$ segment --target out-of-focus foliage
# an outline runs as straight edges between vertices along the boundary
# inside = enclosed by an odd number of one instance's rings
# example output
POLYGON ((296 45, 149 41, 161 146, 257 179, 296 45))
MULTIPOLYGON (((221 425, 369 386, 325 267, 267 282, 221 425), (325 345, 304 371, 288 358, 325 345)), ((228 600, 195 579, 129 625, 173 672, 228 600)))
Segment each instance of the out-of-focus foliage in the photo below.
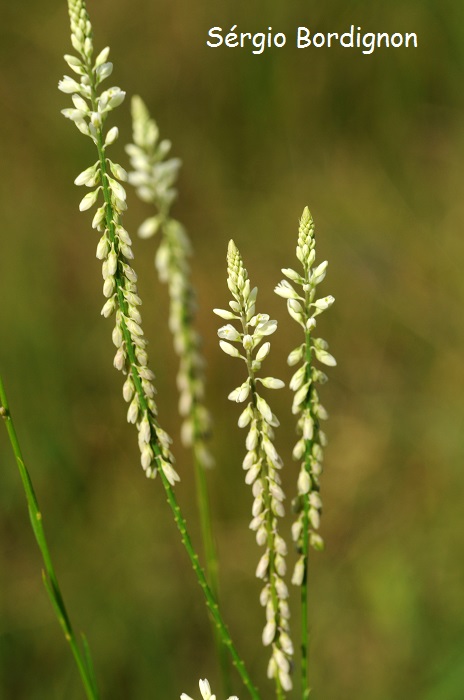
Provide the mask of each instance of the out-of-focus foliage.
MULTIPOLYGON (((320 323, 339 364, 320 394, 331 415, 323 485, 325 554, 313 555, 311 573, 312 677, 315 697, 366 700, 460 700, 464 686, 463 453, 463 217, 464 94, 462 90, 464 26, 460 2, 321 3, 191 3, 184 0, 89 2, 97 47, 111 44, 115 85, 142 96, 184 163, 175 215, 187 226, 197 251, 193 264, 207 361, 208 394, 216 423, 214 444, 218 466, 210 477, 222 564, 222 592, 231 629, 266 697, 265 660, 259 642, 262 610, 256 605, 255 544, 247 526, 251 502, 241 467, 244 448, 233 408, 225 397, 240 379, 218 348, 212 307, 226 304, 225 261, 227 242, 232 236, 242 252, 263 304, 280 324, 269 360, 269 372, 283 376, 286 353, 298 342, 297 331, 272 289, 281 277, 280 268, 292 265, 299 217, 306 203, 314 214, 319 258, 330 260, 326 288, 338 301, 320 323), (322 31, 344 31, 353 23, 368 31, 417 31, 420 48, 379 50, 370 56, 340 48, 299 50, 290 45, 254 56, 247 50, 209 49, 205 43, 210 26, 247 31, 274 29, 292 36, 300 23, 322 31)), ((71 182, 93 156, 59 110, 66 105, 55 87, 66 67, 61 56, 70 49, 65 1, 5 3, 0 30, 1 147, 0 228, 0 362, 71 615, 89 637, 104 698, 176 698, 206 676, 219 688, 206 612, 159 487, 143 477, 132 432, 126 425, 120 378, 112 367, 111 326, 100 318, 101 286, 95 234, 77 210, 80 194, 71 182)), ((4 434, 0 432, 0 696, 10 700, 81 699, 79 679, 41 586, 39 559, 27 519, 23 493, 4 434)), ((177 491, 198 542, 192 474, 186 453, 179 446, 174 382, 176 363, 166 328, 167 293, 155 280, 151 242, 134 242, 152 366, 157 374, 160 419, 174 438, 182 480, 177 491)), ((283 423, 275 442, 288 466, 284 483, 291 494, 297 469, 290 458, 294 438, 290 390, 281 391, 274 406, 283 423)), ((147 212, 133 195, 125 224, 132 232, 147 212)), ((129 103, 120 126, 117 161, 124 162, 123 143, 130 138, 129 103)))

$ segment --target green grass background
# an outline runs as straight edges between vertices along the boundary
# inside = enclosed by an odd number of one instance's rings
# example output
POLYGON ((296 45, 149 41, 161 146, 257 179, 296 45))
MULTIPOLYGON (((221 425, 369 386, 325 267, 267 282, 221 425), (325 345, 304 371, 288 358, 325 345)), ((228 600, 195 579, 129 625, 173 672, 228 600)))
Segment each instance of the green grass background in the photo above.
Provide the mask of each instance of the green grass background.
MULTIPOLYGON (((316 219, 319 259, 331 261, 322 290, 336 296, 336 305, 318 324, 339 363, 321 394, 331 416, 323 482, 325 553, 311 557, 311 662, 314 700, 460 700, 464 697, 463 356, 463 77, 464 5, 456 1, 329 2, 190 3, 184 0, 102 0, 89 3, 97 48, 111 44, 115 84, 142 95, 184 163, 175 215, 187 225, 196 251, 192 264, 207 362, 208 397, 215 419, 214 446, 218 464, 209 477, 220 552, 225 618, 265 698, 272 698, 260 637, 263 621, 254 572, 259 553, 248 525, 252 497, 243 480, 244 433, 236 427, 237 409, 225 397, 242 377, 242 367, 219 351, 211 307, 226 305, 225 256, 228 239, 234 238, 258 287, 260 308, 280 321, 265 372, 289 380, 285 354, 299 342, 298 329, 272 291, 282 268, 293 264, 298 218, 307 203, 316 219), (246 31, 276 30, 292 36, 299 24, 323 31, 345 31, 353 23, 368 31, 417 31, 418 49, 378 50, 371 56, 339 48, 299 51, 292 44, 254 56, 250 50, 209 49, 205 44, 209 26, 246 31)), ((1 154, 0 221, 0 365, 41 506, 56 566, 75 626, 88 634, 104 699, 171 700, 185 691, 195 696, 198 677, 209 677, 221 693, 203 601, 170 516, 159 481, 146 481, 140 467, 134 430, 126 424, 120 377, 112 367, 111 323, 101 319, 101 273, 89 214, 80 215, 74 177, 95 160, 92 144, 58 113, 70 101, 55 88, 66 67, 61 54, 71 51, 65 1, 60 0, 3 4, 0 28, 1 154)), ((77 673, 41 585, 39 556, 30 530, 19 478, 3 430, 0 437, 0 697, 6 700, 77 700, 83 697, 77 673)), ((157 375, 160 421, 173 436, 182 481, 176 490, 197 541, 199 534, 189 456, 179 446, 175 391, 175 364, 166 327, 167 294, 156 281, 152 262, 155 242, 134 241, 152 367, 157 375)), ((295 437, 287 388, 273 396, 282 425, 276 443, 287 464, 285 486, 291 495, 297 468, 289 458, 295 437)), ((113 114, 122 134, 111 157, 126 165, 123 146, 131 131, 127 103, 113 114)), ((127 228, 132 231, 149 211, 130 194, 127 228)), ((292 606, 296 640, 298 604, 292 606)), ((246 698, 237 679, 235 692, 246 698)))

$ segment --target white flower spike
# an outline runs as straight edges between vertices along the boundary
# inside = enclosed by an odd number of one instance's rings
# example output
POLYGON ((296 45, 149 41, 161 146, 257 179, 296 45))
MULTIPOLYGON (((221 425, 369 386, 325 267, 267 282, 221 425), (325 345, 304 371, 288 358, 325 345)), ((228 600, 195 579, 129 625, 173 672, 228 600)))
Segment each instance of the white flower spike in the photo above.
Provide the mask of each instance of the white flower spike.
POLYGON ((92 29, 84 0, 68 0, 72 44, 78 56, 65 55, 66 62, 76 75, 76 79, 65 76, 59 83, 59 89, 66 94, 71 94, 74 107, 63 110, 63 115, 73 121, 81 132, 92 140, 98 151, 98 161, 80 173, 74 181, 77 186, 97 187, 84 196, 79 205, 81 211, 90 210, 100 199, 100 204, 93 218, 92 225, 100 234, 96 256, 102 261, 103 293, 107 300, 101 312, 104 317, 116 316, 112 338, 117 349, 113 365, 127 376, 123 391, 124 398, 129 404, 127 420, 137 426, 142 466, 147 476, 155 477, 159 468, 163 469, 170 483, 174 484, 179 478, 173 466, 173 458, 157 420, 157 409, 154 399, 153 373, 147 367, 146 345, 139 308, 141 301, 137 293, 136 274, 129 264, 133 257, 130 237, 120 223, 126 207, 126 192, 121 182, 127 179, 126 171, 107 157, 107 149, 118 137, 117 127, 105 128, 109 113, 122 103, 126 94, 117 86, 101 91, 99 86, 112 73, 112 64, 107 61, 109 49, 104 49, 93 61, 93 49, 92 29))
POLYGON ((316 288, 325 278, 328 262, 324 261, 313 268, 315 257, 314 223, 308 208, 305 207, 300 222, 296 255, 303 268, 301 274, 289 268, 281 270, 291 282, 283 279, 274 291, 286 299, 289 313, 304 329, 304 342, 288 355, 288 365, 300 365, 290 380, 290 389, 295 392, 292 409, 293 413, 298 416, 297 427, 299 438, 293 450, 293 458, 302 461, 297 483, 298 496, 296 506, 298 517, 292 529, 293 537, 300 555, 291 580, 296 585, 301 585, 306 576, 308 552, 304 549, 307 541, 319 551, 323 545, 322 539, 316 532, 319 526, 322 504, 319 494, 319 477, 322 470, 321 463, 323 456, 322 448, 325 443, 325 437, 320 427, 320 422, 327 418, 327 412, 320 403, 315 384, 326 382, 327 376, 314 366, 314 359, 328 366, 336 366, 336 360, 327 350, 328 344, 321 338, 313 338, 312 334, 316 325, 315 317, 331 307, 335 299, 331 295, 316 299, 316 288), (309 529, 309 537, 305 536, 309 529))
POLYGON ((256 576, 265 583, 260 599, 266 610, 266 623, 262 636, 263 645, 271 648, 270 672, 277 685, 289 690, 292 686, 290 673, 292 652, 290 645, 285 646, 280 642, 284 634, 289 639, 289 613, 286 598, 288 594, 283 578, 286 572, 286 546, 278 531, 278 518, 284 515, 283 501, 285 497, 281 487, 279 472, 282 462, 273 444, 274 429, 279 423, 267 401, 257 391, 258 382, 267 389, 279 389, 285 385, 282 381, 273 377, 256 377, 257 373, 270 350, 269 340, 261 345, 262 339, 274 333, 278 324, 266 314, 256 314, 257 287, 252 289, 240 254, 234 242, 230 241, 227 254, 228 272, 227 284, 233 298, 229 304, 233 312, 214 309, 217 315, 232 322, 219 328, 220 347, 227 355, 245 360, 248 370, 248 376, 244 383, 229 394, 229 400, 240 402, 250 400, 238 420, 239 427, 248 427, 246 442, 247 453, 243 461, 243 467, 246 472, 245 482, 252 487, 254 497, 250 527, 255 532, 258 545, 266 547, 256 569, 256 576))
POLYGON ((211 417, 204 403, 205 386, 203 373, 204 361, 201 352, 201 339, 194 327, 195 311, 195 295, 190 277, 189 257, 191 253, 191 244, 184 227, 171 217, 170 210, 177 195, 175 184, 181 163, 177 158, 167 158, 171 146, 169 141, 159 139, 159 130, 140 97, 134 96, 131 103, 133 130, 133 142, 125 147, 133 169, 127 177, 142 200, 154 205, 157 212, 142 223, 138 231, 139 238, 149 238, 158 233, 159 245, 155 260, 159 278, 168 285, 170 301, 169 326, 173 335, 174 350, 179 357, 179 368, 177 376, 177 384, 179 392, 179 411, 182 417, 181 438, 185 446, 192 449, 197 463, 203 468, 214 466, 214 462, 208 444, 211 427, 211 417))

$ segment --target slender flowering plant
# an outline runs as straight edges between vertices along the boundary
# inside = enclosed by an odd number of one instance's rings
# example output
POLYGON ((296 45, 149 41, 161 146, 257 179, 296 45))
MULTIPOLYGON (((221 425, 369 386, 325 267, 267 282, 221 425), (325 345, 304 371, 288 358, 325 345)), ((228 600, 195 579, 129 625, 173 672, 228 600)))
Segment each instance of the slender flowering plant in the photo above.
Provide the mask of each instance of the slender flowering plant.
POLYGON ((69 11, 71 23, 71 41, 78 55, 68 55, 64 58, 79 80, 66 76, 59 82, 59 90, 72 95, 73 107, 62 110, 63 115, 73 121, 81 132, 94 143, 98 156, 97 161, 77 176, 74 184, 91 188, 78 206, 82 212, 98 204, 91 226, 101 233, 96 255, 102 261, 103 293, 107 300, 101 312, 104 317, 116 316, 112 337, 116 350, 113 365, 127 376, 122 390, 124 398, 129 404, 126 420, 137 425, 142 467, 148 477, 155 477, 160 467, 170 483, 174 484, 179 478, 173 466, 173 458, 169 448, 170 438, 158 423, 153 382, 154 374, 148 367, 147 342, 144 336, 140 311, 141 300, 137 292, 137 276, 130 263, 134 257, 129 234, 122 225, 122 217, 126 209, 126 192, 120 181, 127 181, 127 173, 122 167, 109 159, 107 152, 110 146, 118 137, 118 127, 106 128, 107 119, 110 113, 124 101, 125 94, 118 86, 102 91, 100 86, 112 73, 113 65, 108 60, 109 48, 104 48, 94 60, 92 29, 84 3, 78 0, 69 0, 69 11))
MULTIPOLYGON (((158 129, 139 97, 133 101, 134 142, 128 148, 132 169, 130 175, 107 155, 118 136, 118 127, 107 124, 112 113, 124 101, 125 92, 116 86, 102 89, 112 72, 108 48, 95 55, 92 28, 84 0, 68 0, 73 54, 64 57, 75 77, 65 76, 58 85, 73 103, 62 111, 94 147, 96 160, 75 178, 75 185, 90 188, 79 204, 80 211, 93 210, 92 228, 98 232, 97 258, 101 261, 105 302, 101 314, 106 318, 113 317, 114 366, 124 375, 122 394, 127 406, 127 421, 136 425, 141 465, 147 477, 159 476, 181 538, 201 588, 220 643, 231 658, 252 700, 261 699, 235 646, 220 611, 217 593, 217 566, 203 470, 212 460, 206 442, 210 419, 204 403, 204 389, 199 338, 194 328, 194 298, 189 267, 190 244, 182 225, 170 216, 179 161, 167 158, 171 144, 159 140, 158 129), (149 368, 147 342, 143 329, 131 237, 122 222, 127 207, 124 181, 131 180, 141 198, 155 206, 155 212, 139 228, 143 238, 161 231, 156 263, 161 280, 168 284, 170 297, 169 321, 180 363, 178 378, 183 441, 194 453, 208 574, 201 567, 173 488, 180 478, 174 466, 171 441, 158 420, 153 371, 149 368)), ((239 427, 247 429, 243 470, 253 495, 251 527, 262 552, 255 574, 261 582, 260 602, 266 613, 261 642, 271 651, 266 673, 275 684, 277 700, 283 700, 292 689, 294 648, 290 637, 288 591, 285 581, 287 546, 280 532, 285 497, 280 476, 283 464, 274 444, 276 428, 280 425, 262 390, 283 388, 282 380, 261 375, 261 368, 272 347, 267 339, 277 330, 277 322, 256 309, 257 288, 252 288, 243 260, 234 242, 230 241, 227 254, 227 285, 232 296, 228 309, 213 309, 226 322, 218 331, 220 346, 227 355, 242 360, 246 368, 242 383, 230 392, 229 400, 243 405, 238 421, 239 427)), ((290 316, 303 328, 302 342, 289 354, 288 363, 297 367, 289 384, 294 394, 292 410, 296 417, 298 438, 292 454, 301 464, 297 481, 296 518, 291 532, 299 554, 291 581, 301 589, 302 647, 302 692, 305 700, 309 697, 307 638, 308 578, 309 548, 322 549, 323 543, 318 531, 322 507, 319 484, 326 438, 320 423, 328 417, 315 387, 328 379, 315 362, 334 367, 336 363, 324 339, 315 337, 317 317, 334 303, 333 296, 319 297, 316 289, 325 277, 327 261, 316 265, 314 223, 306 207, 300 222, 296 254, 302 270, 284 269, 285 278, 274 290, 286 300, 290 316)), ((26 495, 32 527, 43 558, 45 587, 72 651, 89 700, 98 700, 99 695, 88 644, 75 636, 54 569, 30 475, 24 463, 3 384, 0 377, 0 417, 4 420, 26 495)), ((203 700, 217 700, 205 678, 198 683, 203 700)), ((180 700, 193 700, 183 692, 180 700)), ((239 700, 226 691, 229 700, 239 700)))
POLYGON ((233 297, 229 304, 231 310, 215 309, 215 313, 225 320, 233 321, 219 328, 220 346, 225 353, 245 362, 248 376, 243 383, 229 394, 229 399, 239 403, 249 400, 238 421, 239 427, 249 427, 246 442, 247 452, 242 465, 246 473, 245 480, 252 488, 254 498, 250 528, 255 531, 258 545, 265 547, 256 571, 256 576, 265 582, 260 597, 261 605, 265 607, 267 620, 262 637, 263 645, 273 647, 267 675, 275 680, 278 698, 284 698, 284 692, 292 688, 290 671, 293 647, 289 634, 289 623, 288 590, 283 578, 286 572, 285 556, 287 552, 286 544, 278 531, 278 519, 285 514, 283 503, 284 498, 279 471, 282 467, 282 461, 273 444, 274 430, 279 424, 268 403, 258 392, 258 385, 272 389, 282 388, 284 384, 281 380, 271 377, 262 378, 257 376, 263 361, 270 352, 270 342, 262 342, 264 338, 274 333, 278 324, 267 315, 256 312, 257 287, 252 288, 241 256, 234 242, 230 241, 227 255, 228 287, 233 297))
POLYGON ((161 281, 168 284, 170 297, 169 325, 173 336, 175 350, 180 360, 177 382, 179 391, 179 412, 183 418, 181 436, 184 446, 192 448, 197 463, 204 468, 212 466, 214 461, 206 442, 210 431, 211 417, 204 404, 204 378, 203 373, 204 361, 200 351, 200 338, 194 327, 195 307, 195 294, 190 278, 189 258, 192 251, 191 243, 183 226, 169 214, 176 192, 173 186, 180 164, 179 159, 173 158, 166 160, 171 144, 166 140, 160 141, 158 128, 140 97, 136 96, 132 98, 133 143, 127 145, 126 150, 130 157, 132 169, 129 173, 129 181, 135 188, 140 198, 154 206, 157 213, 147 218, 139 228, 139 237, 148 239, 160 230, 161 241, 154 259, 161 281))
POLYGON ((99 700, 99 693, 92 659, 86 637, 82 635, 81 644, 76 636, 58 580, 55 570, 47 540, 42 516, 29 471, 25 463, 10 409, 6 392, 1 375, 0 377, 0 417, 4 421, 13 453, 15 458, 25 494, 28 508, 31 526, 42 557, 44 568, 42 572, 43 582, 53 608, 66 640, 69 644, 88 700, 99 700))
POLYGON ((327 375, 315 366, 314 359, 327 366, 337 365, 335 359, 328 351, 328 344, 324 339, 314 337, 317 316, 332 306, 334 300, 333 296, 317 297, 317 287, 326 276, 327 260, 314 267, 316 256, 313 218, 306 206, 300 221, 296 256, 302 267, 301 273, 289 267, 282 270, 287 279, 280 282, 275 289, 276 294, 286 299, 289 314, 302 328, 305 340, 288 355, 289 366, 299 365, 290 382, 290 387, 294 393, 292 412, 298 417, 297 430, 299 437, 293 451, 293 457, 301 462, 298 480, 298 495, 296 501, 297 518, 292 527, 292 533, 299 555, 292 578, 293 583, 301 587, 302 613, 302 674, 304 697, 309 696, 307 653, 307 579, 309 547, 319 550, 323 549, 323 541, 318 533, 322 504, 320 496, 319 478, 322 471, 323 448, 326 444, 326 437, 321 427, 321 421, 328 418, 327 412, 320 402, 316 385, 327 382, 327 375))

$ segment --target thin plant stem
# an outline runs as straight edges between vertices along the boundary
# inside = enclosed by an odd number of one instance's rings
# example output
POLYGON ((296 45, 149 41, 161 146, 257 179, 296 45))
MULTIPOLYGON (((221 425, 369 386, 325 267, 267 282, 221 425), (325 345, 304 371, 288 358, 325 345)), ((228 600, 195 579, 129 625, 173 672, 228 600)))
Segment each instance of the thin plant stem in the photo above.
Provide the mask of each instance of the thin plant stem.
POLYGON ((239 655, 233 642, 227 627, 223 619, 216 601, 209 585, 204 571, 200 565, 198 556, 195 551, 188 533, 185 519, 182 514, 173 490, 162 470, 160 470, 160 475, 166 492, 167 500, 170 506, 184 545, 198 581, 204 593, 207 606, 222 640, 222 642, 228 650, 232 658, 233 663, 249 693, 253 700, 259 700, 260 696, 256 688, 253 684, 249 676, 243 661, 239 655))
POLYGON ((53 565, 43 525, 43 519, 28 470, 25 464, 9 406, 3 382, 0 375, 0 415, 4 419, 10 442, 20 475, 26 497, 31 524, 44 564, 43 581, 59 623, 63 631, 65 637, 71 648, 88 700, 98 700, 99 696, 94 672, 86 639, 83 636, 83 652, 80 648, 71 624, 53 565))
MULTIPOLYGON (((303 530, 302 553, 304 564, 304 573, 301 588, 301 676, 302 682, 303 700, 308 700, 311 691, 309 683, 309 633, 308 610, 308 580, 309 558, 309 495, 308 493, 303 496, 303 530)), ((305 355, 307 364, 306 373, 306 381, 310 379, 311 362, 312 358, 310 338, 310 330, 305 330, 305 355)), ((305 469, 310 473, 310 467, 309 458, 311 453, 312 441, 308 439, 305 446, 305 469)), ((306 304, 309 304, 309 293, 306 291, 306 304)))
POLYGON ((308 699, 311 691, 309 684, 309 637, 308 614, 308 556, 309 542, 308 523, 309 499, 305 499, 304 508, 304 514, 303 523, 306 528, 303 538, 303 549, 305 560, 305 568, 304 575, 301 587, 301 671, 303 695, 303 700, 308 699))
MULTIPOLYGON (((194 468, 196 484, 198 510, 200 515, 200 520, 205 558, 207 579, 214 597, 216 601, 219 601, 218 562, 216 545, 214 539, 212 527, 211 511, 206 479, 206 474, 205 469, 198 459, 194 459, 194 468)), ((227 656, 227 651, 221 640, 221 636, 216 626, 213 621, 215 647, 221 675, 224 694, 229 695, 231 691, 229 668, 227 656)))

